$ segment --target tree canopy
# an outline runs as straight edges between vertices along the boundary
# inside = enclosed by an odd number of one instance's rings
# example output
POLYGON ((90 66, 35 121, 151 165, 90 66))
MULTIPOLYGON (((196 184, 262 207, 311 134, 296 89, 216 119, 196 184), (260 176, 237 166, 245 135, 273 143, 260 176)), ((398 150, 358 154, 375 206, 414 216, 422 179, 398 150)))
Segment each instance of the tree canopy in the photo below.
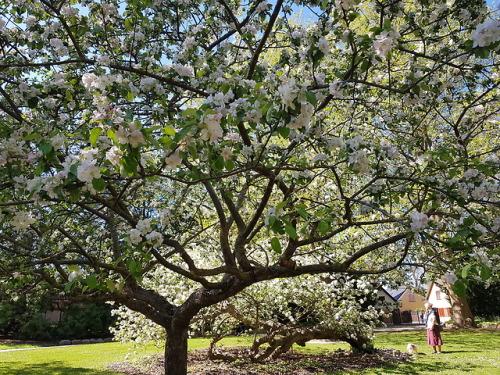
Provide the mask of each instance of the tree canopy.
POLYGON ((187 329, 193 317, 202 309, 233 296, 257 282, 310 274, 380 275, 406 264, 431 264, 439 257, 453 273, 475 258, 485 279, 498 268, 499 221, 498 107, 500 23, 484 1, 446 0, 231 1, 167 0, 24 0, 0 2, 0 269, 6 289, 42 283, 71 295, 117 301, 167 329, 166 370, 170 375, 186 373, 187 329), (164 269, 193 284, 187 294, 148 289, 147 279, 164 269))

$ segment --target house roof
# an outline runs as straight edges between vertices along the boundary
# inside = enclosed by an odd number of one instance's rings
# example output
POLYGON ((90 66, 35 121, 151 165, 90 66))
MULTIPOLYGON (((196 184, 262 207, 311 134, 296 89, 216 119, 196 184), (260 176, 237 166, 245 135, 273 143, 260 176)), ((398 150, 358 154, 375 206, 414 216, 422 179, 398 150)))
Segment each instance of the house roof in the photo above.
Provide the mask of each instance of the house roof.
POLYGON ((397 289, 387 289, 390 295, 396 300, 398 300, 404 293, 407 289, 407 287, 403 286, 402 286, 397 289))
POLYGON ((393 297, 395 300, 399 300, 405 292, 406 290, 406 289, 404 290, 398 294, 393 296, 393 297))
POLYGON ((393 296, 393 295, 383 288, 384 287, 379 286, 379 291, 382 291, 384 293, 391 299, 395 302, 397 302, 397 301, 393 296))

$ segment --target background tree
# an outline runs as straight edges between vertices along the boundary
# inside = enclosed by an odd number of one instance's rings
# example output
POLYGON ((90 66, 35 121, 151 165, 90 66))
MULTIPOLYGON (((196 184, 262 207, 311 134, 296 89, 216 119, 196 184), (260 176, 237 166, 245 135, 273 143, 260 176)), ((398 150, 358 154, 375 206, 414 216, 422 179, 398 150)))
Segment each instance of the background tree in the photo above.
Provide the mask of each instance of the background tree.
MULTIPOLYGON (((266 281, 249 287, 235 296, 212 306, 202 309, 192 321, 190 335, 201 335, 212 339, 208 356, 215 359, 235 360, 244 357, 254 360, 261 361, 271 357, 275 358, 291 349, 293 344, 304 345, 306 341, 314 339, 340 340, 350 343, 353 350, 364 352, 372 351, 373 327, 381 323, 381 306, 377 300, 377 288, 367 277, 323 276, 316 275, 266 281), (252 347, 239 349, 236 353, 215 347, 217 343, 224 337, 242 333, 255 335, 252 347)), ((129 309, 125 306, 121 306, 112 312, 119 318, 112 330, 116 339, 140 344, 155 341, 163 340, 163 329, 159 325, 150 323, 146 317, 129 309)), ((190 288, 181 291, 179 287, 184 283, 171 283, 175 275, 167 272, 146 281, 152 289, 161 290, 163 294, 186 293, 190 288)))
POLYGON ((434 257, 424 251, 424 243, 439 243, 446 252, 463 253, 488 248, 490 258, 498 252, 498 71, 499 22, 489 16, 484 1, 354 1, 224 1, 107 1, 25 0, 16 2, 0 1, 0 82, 0 201, 2 226, 0 230, 1 272, 7 279, 17 272, 74 296, 83 294, 95 301, 112 300, 141 313, 164 328, 167 334, 165 370, 169 374, 187 373, 187 333, 191 320, 204 308, 228 299, 257 282, 310 274, 382 275, 410 259, 434 257), (187 295, 165 295, 144 285, 145 275, 166 269, 195 283, 187 295), (304 17, 293 22, 293 14, 303 10, 304 17))

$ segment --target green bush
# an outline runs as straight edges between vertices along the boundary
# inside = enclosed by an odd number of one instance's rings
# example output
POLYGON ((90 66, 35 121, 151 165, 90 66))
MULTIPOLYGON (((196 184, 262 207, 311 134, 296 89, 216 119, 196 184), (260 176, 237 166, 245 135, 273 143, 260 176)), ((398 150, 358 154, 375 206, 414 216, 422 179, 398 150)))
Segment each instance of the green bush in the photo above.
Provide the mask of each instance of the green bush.
POLYGON ((35 340, 50 340, 54 339, 55 327, 54 325, 50 325, 43 317, 39 312, 30 318, 23 322, 21 322, 20 328, 16 336, 20 339, 35 340))
POLYGON ((109 326, 113 324, 115 319, 111 314, 111 308, 108 304, 102 303, 69 304, 64 310, 60 322, 52 323, 44 319, 44 313, 52 309, 52 297, 47 294, 23 296, 14 300, 5 294, 0 300, 0 334, 20 339, 35 340, 76 339, 110 337, 109 326))
POLYGON ((102 337, 107 337, 111 336, 109 328, 114 322, 114 318, 111 314, 111 309, 109 305, 104 303, 88 303, 90 304, 80 305, 75 304, 70 306, 64 313, 61 321, 57 328, 56 333, 58 339, 80 339, 102 337))
POLYGON ((500 280, 496 280, 487 287, 481 282, 473 280, 469 282, 467 294, 472 311, 475 317, 480 317, 489 320, 494 319, 500 315, 500 280), (486 304, 485 301, 489 301, 486 304))

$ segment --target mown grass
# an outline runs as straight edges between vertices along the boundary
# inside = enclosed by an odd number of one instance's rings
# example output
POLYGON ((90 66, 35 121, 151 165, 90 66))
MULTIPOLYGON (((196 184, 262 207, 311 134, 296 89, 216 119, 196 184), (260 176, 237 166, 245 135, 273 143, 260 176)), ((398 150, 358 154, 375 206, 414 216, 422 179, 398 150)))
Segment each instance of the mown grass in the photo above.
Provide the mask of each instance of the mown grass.
MULTIPOLYGON (((341 371, 326 373, 330 375, 362 374, 367 375, 402 375, 434 375, 438 374, 449 375, 487 375, 500 374, 500 331, 482 330, 445 330, 442 335, 444 343, 442 348, 443 353, 439 355, 432 354, 432 347, 427 346, 425 331, 399 332, 381 332, 376 334, 375 343, 376 348, 390 348, 405 351, 408 343, 417 344, 419 353, 414 361, 387 365, 383 367, 366 369, 362 371, 341 371)), ((337 345, 323 345, 324 349, 316 349, 312 344, 305 347, 312 352, 334 350, 337 345)))
POLYGON ((103 343, 101 344, 79 345, 63 347, 43 347, 27 350, 0 352, 0 374, 5 375, 105 375, 113 375, 118 373, 106 369, 109 364, 113 362, 125 360, 126 357, 137 357, 154 354, 163 351, 163 349, 150 345, 140 348, 134 348, 133 346, 119 343, 103 343))
MULTIPOLYGON (((420 353, 414 361, 358 371, 349 371, 331 372, 327 375, 350 374, 399 375, 403 374, 418 375, 435 375, 436 373, 448 375, 490 375, 497 374, 500 367, 500 332, 484 330, 456 330, 443 332, 443 355, 430 355, 432 349, 426 346, 425 331, 401 332, 381 332, 376 334, 375 345, 379 348, 392 348, 405 351, 408 343, 417 343, 420 353)), ((117 373, 106 369, 111 362, 124 361, 126 357, 130 359, 163 352, 163 348, 152 345, 141 348, 119 343, 106 343, 63 347, 45 347, 29 350, 0 352, 0 375, 116 375, 117 373)), ((348 344, 338 343, 330 344, 307 344, 305 348, 293 347, 298 352, 313 354, 327 354, 339 348, 346 349, 348 344)), ((234 337, 223 340, 221 345, 230 347, 249 345, 251 337, 234 337)), ((208 348, 209 339, 192 339, 189 343, 189 350, 208 348)), ((13 349, 14 345, 9 345, 8 349, 13 349)))

